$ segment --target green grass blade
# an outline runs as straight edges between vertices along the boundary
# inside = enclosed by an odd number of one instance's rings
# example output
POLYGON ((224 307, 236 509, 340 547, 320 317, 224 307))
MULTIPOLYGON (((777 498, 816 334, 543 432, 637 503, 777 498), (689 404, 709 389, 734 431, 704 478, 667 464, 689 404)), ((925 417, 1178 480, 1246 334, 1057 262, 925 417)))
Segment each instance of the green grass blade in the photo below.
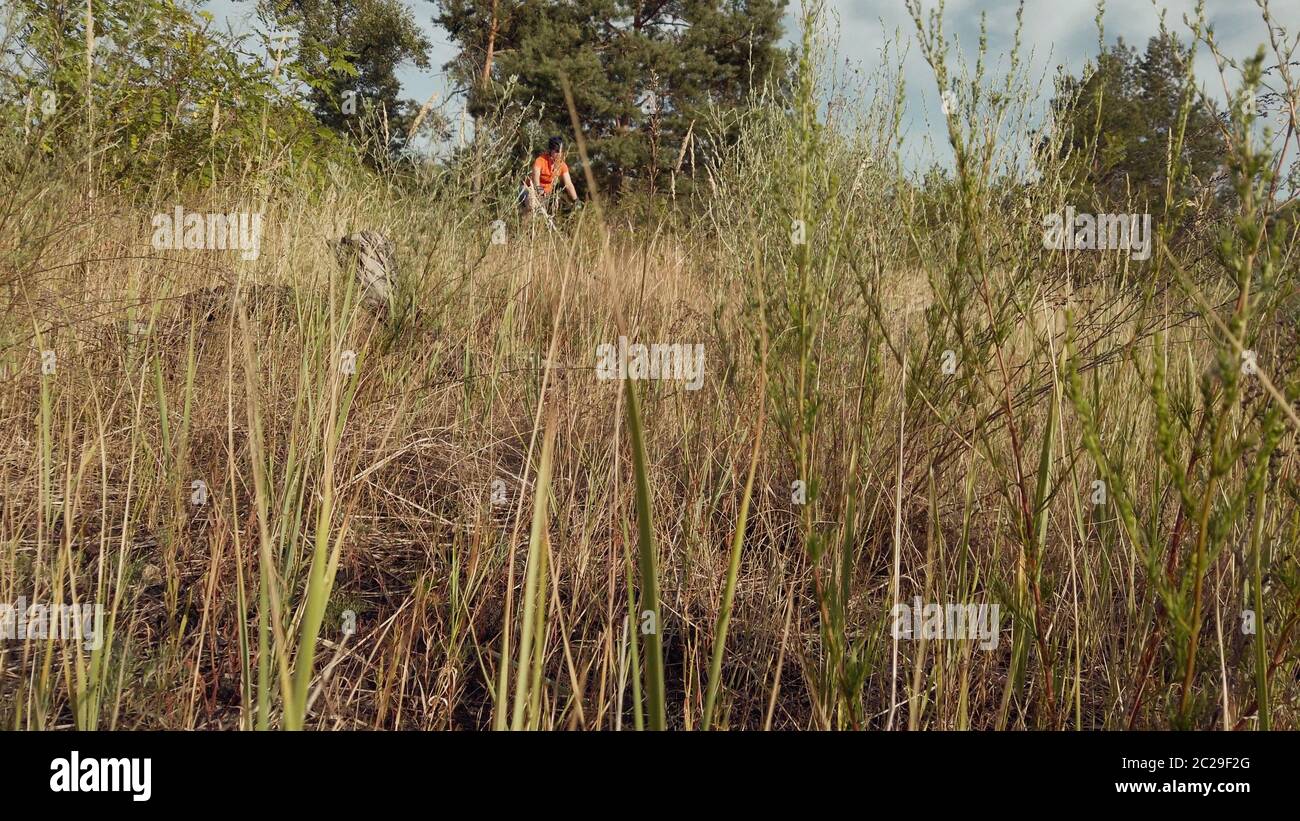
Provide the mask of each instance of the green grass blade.
POLYGON ((721 667, 731 615, 750 503, 761 449, 764 417, 760 416, 755 434, 748 474, 739 508, 726 579, 715 632, 714 646, 710 666, 704 711, 701 728, 706 731, 711 728, 721 677, 721 667))
POLYGON ((524 729, 525 708, 529 701, 530 668, 534 660, 532 655, 534 635, 538 630, 539 599, 544 599, 545 595, 541 588, 540 577, 546 530, 556 419, 553 413, 547 423, 534 491, 534 499, 520 628, 520 636, 511 729, 516 730, 524 729))
POLYGON ((639 541, 640 595, 640 621, 638 628, 643 630, 645 642, 645 686, 650 730, 664 730, 666 725, 664 699, 664 676, 662 650, 662 628, 658 576, 658 565, 651 511, 649 480, 642 425, 636 392, 631 380, 625 380, 627 403, 628 426, 632 442, 639 541))

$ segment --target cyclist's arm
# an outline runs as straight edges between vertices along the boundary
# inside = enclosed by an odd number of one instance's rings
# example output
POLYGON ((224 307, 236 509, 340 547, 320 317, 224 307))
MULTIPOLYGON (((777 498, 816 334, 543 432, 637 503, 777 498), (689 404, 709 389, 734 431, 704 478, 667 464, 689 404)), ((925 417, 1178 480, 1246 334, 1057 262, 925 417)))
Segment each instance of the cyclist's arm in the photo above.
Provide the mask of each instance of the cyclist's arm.
POLYGON ((562 177, 564 186, 566 191, 572 200, 576 202, 578 197, 569 172, 565 170, 562 177))

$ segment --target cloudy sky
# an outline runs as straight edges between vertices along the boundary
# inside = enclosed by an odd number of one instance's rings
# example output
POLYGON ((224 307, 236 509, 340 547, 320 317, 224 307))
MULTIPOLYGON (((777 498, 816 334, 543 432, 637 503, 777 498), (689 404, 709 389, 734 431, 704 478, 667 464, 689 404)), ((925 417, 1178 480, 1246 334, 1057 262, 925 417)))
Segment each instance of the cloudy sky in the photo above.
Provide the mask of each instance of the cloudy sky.
MULTIPOLYGON (((906 150, 915 162, 931 150, 928 139, 941 115, 934 80, 915 46, 914 27, 903 0, 826 0, 835 18, 831 34, 835 37, 837 62, 869 70, 879 62, 881 46, 898 33, 912 43, 905 69, 908 97, 906 150)), ((1047 91, 1056 66, 1063 65, 1075 73, 1097 50, 1096 8, 1094 0, 1025 0, 1023 42, 1030 54, 1031 77, 1042 80, 1047 91)), ((944 29, 959 40, 965 53, 971 56, 978 39, 981 15, 987 15, 990 52, 1003 56, 1013 40, 1015 3, 1010 0, 947 0, 944 29)), ((1162 9, 1172 30, 1186 32, 1182 17, 1192 14, 1196 0, 1109 0, 1104 21, 1108 43, 1120 37, 1142 49, 1148 37, 1157 30, 1162 9)), ((1206 14, 1227 54, 1244 58, 1266 39, 1267 32, 1254 0, 1206 0, 1206 14)), ((437 93, 439 102, 445 101, 448 88, 439 68, 455 53, 444 32, 432 22, 435 7, 427 0, 405 0, 433 43, 431 69, 422 71, 409 66, 398 72, 407 95, 422 102, 437 93)), ((210 0, 205 6, 237 30, 251 26, 252 0, 210 0)), ((1271 0, 1273 17, 1294 37, 1300 30, 1300 2, 1271 0)), ((1197 70, 1211 93, 1220 97, 1218 78, 1203 48, 1197 70)), ((798 39, 798 0, 791 0, 785 25, 787 40, 798 39)), ((937 0, 921 0, 928 13, 937 0)), ((455 100, 448 102, 447 112, 458 112, 455 100)))

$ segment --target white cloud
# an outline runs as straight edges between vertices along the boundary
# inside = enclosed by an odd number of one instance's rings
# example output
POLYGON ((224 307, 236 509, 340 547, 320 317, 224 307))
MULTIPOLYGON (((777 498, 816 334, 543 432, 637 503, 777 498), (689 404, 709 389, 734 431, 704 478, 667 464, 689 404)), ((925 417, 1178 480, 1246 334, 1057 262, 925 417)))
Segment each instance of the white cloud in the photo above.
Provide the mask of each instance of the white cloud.
MULTIPOLYGON (((869 69, 877 63, 880 44, 900 29, 914 44, 903 74, 908 87, 905 152, 913 155, 913 166, 931 155, 945 161, 949 155, 946 145, 927 145, 926 134, 935 134, 937 141, 945 140, 934 77, 915 47, 916 28, 902 0, 829 0, 840 21, 838 58, 869 69)), ((1087 60, 1097 55, 1096 4, 1079 0, 1025 0, 1021 40, 1032 80, 1043 79, 1043 98, 1048 95, 1057 65, 1077 75, 1087 60)), ((1015 29, 1015 3, 1004 0, 952 0, 945 4, 943 23, 945 33, 960 43, 960 53, 973 64, 978 45, 981 15, 985 15, 992 68, 1005 68, 1015 29)), ((1140 51, 1159 28, 1161 8, 1167 26, 1187 41, 1191 37, 1183 19, 1194 14, 1195 0, 1168 0, 1157 5, 1149 0, 1110 0, 1103 21, 1107 45, 1121 37, 1140 51)), ((1239 58, 1248 56, 1267 39, 1267 31, 1256 4, 1239 0, 1206 0, 1206 16, 1226 55, 1239 58)), ((1196 65, 1197 75, 1210 95, 1222 100, 1222 84, 1207 49, 1200 48, 1196 65)), ((1271 4, 1271 13, 1293 35, 1300 30, 1300 3, 1271 4)), ((787 17, 787 28, 794 33, 798 3, 793 4, 787 17)), ((938 4, 932 0, 923 3, 923 20, 938 4)), ((1048 100, 1039 99, 1040 111, 1048 100)))

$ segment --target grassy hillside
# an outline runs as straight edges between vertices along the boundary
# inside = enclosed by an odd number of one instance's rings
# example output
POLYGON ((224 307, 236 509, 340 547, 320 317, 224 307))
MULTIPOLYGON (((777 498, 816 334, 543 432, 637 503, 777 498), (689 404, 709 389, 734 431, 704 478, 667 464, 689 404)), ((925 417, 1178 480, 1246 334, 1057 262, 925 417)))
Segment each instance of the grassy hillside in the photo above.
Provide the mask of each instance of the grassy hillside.
MULTIPOLYGON (((101 603, 101 646, 49 639, 0 640, 0 723, 9 728, 290 728, 857 729, 1299 728, 1300 508, 1297 504, 1297 228, 1274 170, 1282 165, 1248 106, 1229 106, 1222 132, 1230 205, 1201 220, 1190 202, 1153 215, 1151 252, 1045 248, 1044 216, 1077 207, 1077 164, 1050 150, 1061 137, 1031 125, 1035 93, 1019 73, 995 78, 958 63, 923 18, 912 38, 952 94, 945 125, 957 162, 948 176, 919 182, 898 160, 902 89, 896 65, 851 91, 830 88, 811 8, 794 83, 706 126, 728 134, 681 187, 637 208, 592 191, 588 207, 549 226, 514 213, 516 172, 489 134, 451 161, 369 167, 328 141, 285 139, 291 118, 255 104, 231 121, 203 107, 161 128, 207 127, 205 157, 135 150, 107 103, 69 93, 47 118, 8 111, 0 161, 0 602, 101 603), (703 345, 703 379, 601 379, 599 345, 703 345), (157 217, 182 213, 262 215, 257 250, 159 247, 157 217), (367 309, 350 263, 331 243, 357 230, 377 230, 394 242, 401 275, 392 305, 367 309), (985 635, 900 634, 898 604, 941 607, 996 606, 994 631, 985 635)), ((1249 65, 1231 100, 1255 98, 1260 67, 1249 65)), ((153 129, 149 151, 172 139, 153 129)))

